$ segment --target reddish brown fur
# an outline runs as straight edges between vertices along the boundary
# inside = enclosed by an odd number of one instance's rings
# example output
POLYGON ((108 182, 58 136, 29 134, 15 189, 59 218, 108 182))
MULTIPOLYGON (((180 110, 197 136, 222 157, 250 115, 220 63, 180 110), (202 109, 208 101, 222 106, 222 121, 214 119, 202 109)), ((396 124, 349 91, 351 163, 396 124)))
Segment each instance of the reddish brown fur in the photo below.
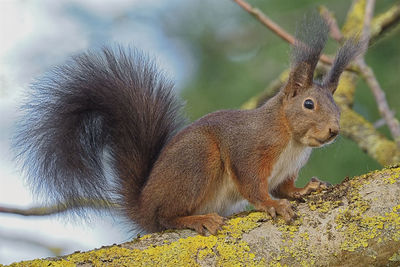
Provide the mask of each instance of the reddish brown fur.
POLYGON ((204 194, 201 201, 197 207, 194 212, 199 213, 195 211, 197 211, 203 207, 209 202, 212 201, 213 196, 218 193, 217 190, 222 182, 222 178, 220 174, 224 171, 224 165, 221 159, 220 147, 218 141, 215 136, 209 132, 204 132, 208 138, 208 144, 205 149, 206 149, 206 163, 205 167, 207 168, 207 173, 214 173, 216 169, 219 175, 214 176, 214 178, 209 180, 209 184, 207 186, 208 189, 204 194))
POLYGON ((298 192, 304 188, 299 188, 295 187, 295 181, 296 177, 294 176, 289 178, 285 181, 276 189, 275 196, 281 198, 294 198, 294 193, 298 192))
POLYGON ((299 189, 293 185, 298 173, 307 161, 313 147, 319 147, 334 140, 339 130, 339 112, 332 95, 342 70, 357 53, 357 47, 348 42, 339 52, 332 70, 321 84, 313 82, 313 72, 327 37, 328 27, 321 21, 314 21, 299 32, 301 43, 296 44, 293 50, 291 70, 287 84, 278 93, 259 108, 252 110, 222 110, 207 115, 175 134, 182 121, 179 115, 179 106, 171 93, 172 85, 164 80, 147 60, 121 49, 116 53, 106 48, 100 56, 89 53, 76 58, 72 65, 59 69, 55 77, 38 84, 39 92, 27 107, 28 114, 25 125, 21 132, 18 143, 34 185, 41 189, 47 187, 54 198, 72 204, 69 199, 98 198, 108 200, 116 193, 126 215, 146 231, 158 231, 170 228, 190 228, 202 233, 207 230, 214 234, 224 222, 222 216, 237 211, 237 207, 248 201, 258 209, 266 211, 273 217, 280 215, 289 222, 295 215, 287 199, 272 199, 270 194, 275 192, 279 197, 296 198, 320 187, 322 182, 312 180, 305 188, 299 189), (104 174, 102 162, 105 147, 110 150, 113 168, 116 174, 116 191, 108 190, 109 184, 104 174), (36 117, 40 117, 43 121, 37 125, 36 117), (313 106, 305 105, 312 100, 313 106), (70 142, 64 142, 67 135, 70 142))
POLYGON ((249 111, 233 110, 211 113, 197 121, 182 131, 171 140, 163 150, 155 164, 140 197, 139 211, 134 215, 134 219, 147 230, 152 231, 170 228, 190 228, 203 232, 204 227, 214 232, 216 218, 210 225, 210 218, 214 218, 213 212, 224 212, 225 208, 237 202, 242 198, 246 199, 258 209, 266 211, 274 217, 276 213, 282 215, 287 222, 295 216, 288 200, 273 200, 270 195, 274 189, 270 185, 270 179, 275 179, 274 184, 279 183, 276 191, 282 196, 291 198, 293 192, 304 194, 316 189, 315 184, 297 190, 293 184, 298 172, 308 159, 310 146, 319 146, 334 139, 338 130, 339 111, 333 100, 331 91, 311 82, 317 56, 313 56, 293 67, 288 82, 279 93, 260 108, 249 111), (304 109, 303 103, 306 99, 312 99, 315 103, 315 110, 304 109))
POLYGON ((199 217, 187 217, 195 214, 205 206, 218 195, 227 178, 231 179, 235 189, 227 193, 227 197, 235 201, 239 194, 260 209, 270 211, 271 206, 279 213, 290 219, 289 212, 284 210, 289 208, 286 203, 271 199, 268 184, 268 180, 275 162, 290 139, 290 130, 287 125, 282 103, 284 95, 279 94, 264 106, 258 109, 250 111, 222 111, 210 114, 196 122, 173 138, 162 152, 154 167, 147 183, 142 192, 140 202, 141 209, 135 215, 135 220, 143 220, 139 225, 144 225, 146 230, 152 231, 170 228, 197 228, 199 217), (258 121, 270 121, 269 125, 259 124, 258 121), (255 128, 251 132, 247 129, 251 127, 255 128), (189 184, 181 179, 190 180, 189 184), (153 217, 156 213, 157 218, 153 217))

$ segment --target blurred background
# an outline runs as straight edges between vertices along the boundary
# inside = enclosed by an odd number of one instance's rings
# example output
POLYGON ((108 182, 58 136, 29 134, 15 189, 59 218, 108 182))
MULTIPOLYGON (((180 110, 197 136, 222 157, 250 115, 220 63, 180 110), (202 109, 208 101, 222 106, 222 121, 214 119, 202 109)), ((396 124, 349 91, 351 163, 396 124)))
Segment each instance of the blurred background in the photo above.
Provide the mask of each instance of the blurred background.
MULTIPOLYGON (((0 0, 0 206, 29 207, 40 203, 40 197, 31 194, 12 159, 13 154, 9 146, 14 124, 18 118, 18 109, 23 91, 33 81, 55 65, 61 64, 70 56, 90 48, 95 49, 105 44, 120 44, 136 46, 156 58, 159 65, 176 84, 175 90, 186 102, 186 112, 191 121, 215 110, 238 108, 247 100, 261 91, 284 70, 289 66, 289 46, 231 1, 161 0, 100 0, 57 0, 0 0)), ((102 215, 93 215, 87 221, 62 215, 34 218, 0 214, 0 265, 20 260, 64 254, 130 240, 134 235, 120 218, 102 215)), ((298 184, 303 185, 312 175, 336 184, 347 176, 357 175, 382 167, 362 151, 351 141, 340 136, 334 144, 324 148, 314 150, 310 161, 302 170, 298 184)), ((400 118, 400 53, 400 28, 395 27, 368 50, 366 61, 374 70, 378 80, 387 95, 390 106, 400 118)), ((320 5, 326 5, 335 15, 340 26, 351 4, 349 0, 325 0, 321 1, 301 0, 252 0, 251 4, 258 7, 289 32, 293 33, 297 23, 306 13, 320 5)), ((373 97, 365 83, 359 81, 354 109, 371 122, 381 119, 373 97)), ((376 3, 375 15, 382 12, 399 1, 381 0, 376 3)), ((338 49, 334 41, 330 41, 325 52, 330 55, 338 49)), ((390 136, 385 126, 379 129, 384 134, 390 136)))

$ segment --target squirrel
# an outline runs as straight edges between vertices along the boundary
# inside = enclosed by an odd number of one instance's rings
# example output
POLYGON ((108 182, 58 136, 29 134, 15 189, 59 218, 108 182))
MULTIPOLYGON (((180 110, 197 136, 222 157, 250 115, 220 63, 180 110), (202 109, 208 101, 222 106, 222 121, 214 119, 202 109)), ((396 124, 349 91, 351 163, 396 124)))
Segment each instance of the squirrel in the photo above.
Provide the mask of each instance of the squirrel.
POLYGON ((339 50, 328 73, 320 80, 314 81, 313 74, 328 37, 329 27, 321 18, 301 24, 296 34, 297 40, 292 48, 290 73, 287 81, 278 93, 259 107, 252 110, 222 110, 211 113, 186 126, 186 120, 182 113, 182 104, 173 92, 173 84, 157 69, 156 64, 139 50, 105 47, 99 52, 90 51, 74 56, 66 64, 59 66, 31 85, 15 138, 14 145, 28 180, 36 191, 54 201, 72 206, 81 199, 98 199, 118 203, 127 218, 146 232, 190 228, 201 234, 208 232, 215 235, 224 223, 225 217, 244 208, 248 202, 256 209, 267 212, 271 217, 282 216, 287 223, 297 217, 289 201, 301 198, 313 191, 326 186, 324 182, 313 178, 304 188, 296 188, 295 183, 299 170, 305 165, 313 148, 331 143, 339 133, 340 111, 333 98, 341 74, 349 63, 360 53, 360 42, 353 38, 348 39, 339 50), (112 181, 108 178, 104 162, 107 157, 115 177, 112 181))

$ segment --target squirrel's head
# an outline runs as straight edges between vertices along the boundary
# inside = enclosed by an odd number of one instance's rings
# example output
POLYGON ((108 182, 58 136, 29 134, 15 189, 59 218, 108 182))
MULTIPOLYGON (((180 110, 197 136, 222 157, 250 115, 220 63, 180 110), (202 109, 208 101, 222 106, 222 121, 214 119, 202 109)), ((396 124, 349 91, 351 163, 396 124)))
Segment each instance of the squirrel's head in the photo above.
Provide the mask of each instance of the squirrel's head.
POLYGON ((327 40, 329 29, 328 25, 318 16, 312 16, 309 20, 304 22, 297 30, 297 40, 292 50, 291 70, 288 81, 281 91, 283 95, 283 109, 293 138, 302 144, 312 147, 318 147, 333 141, 339 132, 339 125, 340 111, 333 98, 333 94, 337 87, 339 80, 341 74, 349 62, 355 58, 362 50, 362 42, 358 42, 354 39, 347 40, 343 46, 339 49, 332 66, 329 72, 325 75, 321 81, 314 81, 313 77, 315 68, 318 62, 321 52, 324 47, 327 40))

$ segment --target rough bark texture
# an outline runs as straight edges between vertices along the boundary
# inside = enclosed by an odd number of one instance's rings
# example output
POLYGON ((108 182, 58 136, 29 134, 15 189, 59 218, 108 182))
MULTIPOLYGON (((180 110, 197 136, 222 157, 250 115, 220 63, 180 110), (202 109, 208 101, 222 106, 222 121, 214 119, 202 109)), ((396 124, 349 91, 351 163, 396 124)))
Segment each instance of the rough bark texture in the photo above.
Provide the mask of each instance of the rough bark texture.
POLYGON ((369 266, 400 266, 400 164, 350 179, 346 179, 343 183, 322 192, 317 192, 306 198, 304 203, 294 203, 299 216, 293 224, 287 225, 280 219, 274 221, 263 212, 252 212, 235 216, 228 221, 226 226, 215 236, 200 236, 191 230, 169 231, 147 235, 119 245, 115 245, 87 252, 78 252, 64 257, 29 261, 12 264, 11 266, 176 266, 281 266, 285 265, 292 266, 369 266))

